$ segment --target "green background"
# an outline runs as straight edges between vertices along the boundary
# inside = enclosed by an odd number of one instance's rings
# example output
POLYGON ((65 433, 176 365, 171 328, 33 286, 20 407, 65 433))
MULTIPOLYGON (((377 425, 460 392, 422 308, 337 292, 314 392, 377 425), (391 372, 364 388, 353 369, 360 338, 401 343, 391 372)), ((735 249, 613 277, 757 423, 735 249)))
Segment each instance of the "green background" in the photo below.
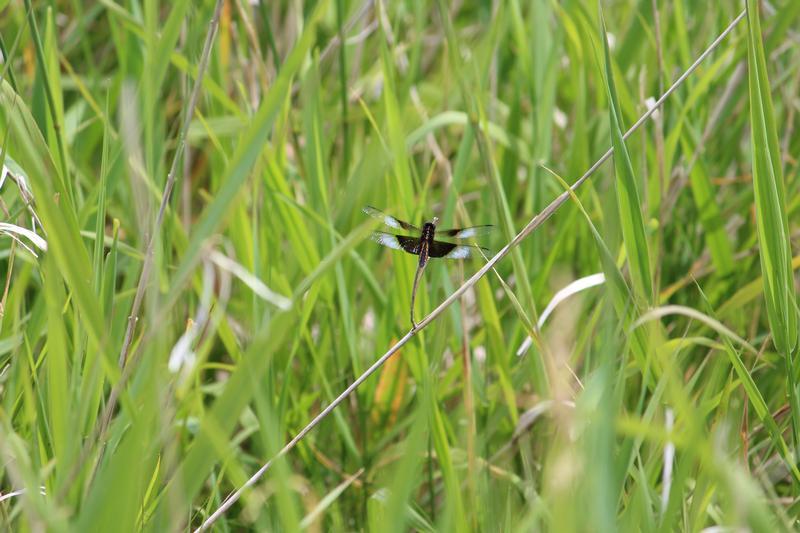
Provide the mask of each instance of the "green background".
MULTIPOLYGON (((795 528, 800 492, 800 374, 796 296, 799 232, 800 1, 748 2, 750 10, 642 127, 623 142, 622 135, 745 8, 745 3, 674 0, 437 2, 433 1, 222 2, 217 25, 214 2, 0 0, 0 159, 10 172, 1 189, 0 250, 0 522, 15 531, 161 531, 193 529, 406 332, 416 257, 380 247, 367 238, 379 225, 360 211, 367 203, 417 225, 438 215, 442 227, 495 224, 495 232, 479 242, 495 253, 613 146, 616 154, 458 300, 434 318, 286 455, 213 525, 219 531, 534 531, 699 530, 714 526, 775 531, 795 528), (602 272, 607 280, 560 303, 539 329, 538 319, 557 291, 579 278, 602 272), (144 295, 129 343, 124 339, 138 285, 144 295), (34 230, 48 242, 45 253, 16 229, 34 230), (156 225, 171 168, 175 186, 156 225), (535 338, 524 357, 515 354, 530 333, 535 338)), ((415 305, 419 321, 485 263, 481 257, 468 261, 433 260, 426 270, 415 305)))

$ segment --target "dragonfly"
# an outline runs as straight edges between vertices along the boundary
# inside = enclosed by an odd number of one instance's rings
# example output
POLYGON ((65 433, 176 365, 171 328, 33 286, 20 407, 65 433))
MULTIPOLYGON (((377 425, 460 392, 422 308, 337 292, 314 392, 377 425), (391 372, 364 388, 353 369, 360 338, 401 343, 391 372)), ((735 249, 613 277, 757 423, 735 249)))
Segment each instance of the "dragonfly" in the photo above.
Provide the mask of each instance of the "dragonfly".
POLYGON ((483 225, 461 228, 437 230, 438 217, 434 217, 430 222, 425 222, 421 228, 387 214, 371 206, 364 206, 363 212, 383 222, 386 226, 394 229, 416 234, 418 236, 407 236, 378 231, 372 233, 371 239, 384 246, 419 256, 418 264, 412 290, 410 316, 413 330, 418 328, 414 318, 414 305, 417 289, 424 270, 430 258, 465 259, 488 253, 488 249, 472 244, 455 243, 435 240, 434 236, 444 236, 451 239, 463 239, 472 238, 484 235, 493 230, 494 225, 483 225))

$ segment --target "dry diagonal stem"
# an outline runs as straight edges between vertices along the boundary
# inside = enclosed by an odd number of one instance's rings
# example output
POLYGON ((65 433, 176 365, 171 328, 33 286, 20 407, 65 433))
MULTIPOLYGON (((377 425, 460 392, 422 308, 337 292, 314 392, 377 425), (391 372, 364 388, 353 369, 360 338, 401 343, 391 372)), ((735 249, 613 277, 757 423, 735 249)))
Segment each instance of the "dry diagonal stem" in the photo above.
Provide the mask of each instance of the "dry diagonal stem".
MULTIPOLYGON (((562 205, 569 199, 571 194, 599 169, 602 164, 610 158, 613 153, 613 148, 609 148, 570 188, 555 199, 541 212, 532 218, 524 228, 479 270, 412 329, 408 332, 312 420, 273 457, 257 471, 238 489, 229 495, 219 507, 196 529, 195 533, 205 531, 231 507, 249 487, 253 486, 269 469, 274 462, 288 453, 344 400, 404 345, 440 315, 491 269, 515 246, 546 221, 562 205)), ((626 139, 634 132, 661 107, 666 100, 718 46, 745 16, 744 9, 692 64, 624 134, 622 139, 626 139)))
POLYGON ((149 280, 153 264, 155 243, 162 227, 165 212, 171 196, 176 180, 179 159, 184 150, 187 134, 199 96, 202 83, 219 20, 223 0, 217 0, 198 66, 197 76, 185 114, 184 121, 179 132, 178 142, 166 181, 159 210, 156 219, 146 250, 141 273, 134 299, 119 357, 120 368, 125 366, 146 287, 149 280))

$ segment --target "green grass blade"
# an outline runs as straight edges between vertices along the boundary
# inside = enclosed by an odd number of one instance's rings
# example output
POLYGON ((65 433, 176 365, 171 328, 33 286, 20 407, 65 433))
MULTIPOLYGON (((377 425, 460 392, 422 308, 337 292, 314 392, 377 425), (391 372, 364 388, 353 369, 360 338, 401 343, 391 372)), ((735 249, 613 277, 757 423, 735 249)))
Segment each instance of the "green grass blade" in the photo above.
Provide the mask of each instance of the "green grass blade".
POLYGON ((299 70, 314 40, 316 26, 325 10, 326 2, 322 2, 315 8, 314 13, 309 19, 302 35, 282 67, 279 75, 265 97, 262 104, 238 143, 238 147, 232 158, 222 182, 222 186, 216 193, 213 201, 205 210, 202 217, 193 230, 192 235, 187 247, 187 252, 180 263, 173 279, 173 288, 167 298, 167 302, 174 301, 193 269, 203 249, 201 245, 216 229, 223 221, 250 172, 253 165, 261 154, 280 110, 290 93, 292 80, 299 70))
POLYGON ((615 83, 605 23, 601 14, 601 22, 605 69, 605 81, 610 111, 610 125, 614 154, 613 158, 616 177, 615 185, 619 209, 619 215, 625 249, 633 283, 634 293, 641 301, 651 304, 654 296, 652 282, 648 241, 644 225, 638 184, 623 136, 622 116, 615 83))
POLYGON ((103 330, 100 310, 96 297, 91 288, 91 264, 81 236, 75 214, 66 200, 69 197, 42 136, 24 103, 24 99, 14 91, 4 79, 0 84, 0 137, 9 132, 8 151, 26 172, 37 203, 37 210, 48 236, 49 252, 54 254, 61 274, 68 283, 75 303, 83 318, 83 325, 96 344, 102 344, 105 334, 103 330))
MULTIPOLYGON (((785 195, 785 188, 770 85, 768 78, 757 3, 753 0, 748 0, 748 79, 751 131, 751 148, 753 167, 753 184, 756 208, 756 218, 760 248, 760 257, 764 283, 764 292, 770 326, 777 349, 788 358, 797 346, 798 338, 798 326, 797 307, 791 265, 791 253, 785 195)), ((797 383, 800 377, 793 368, 791 383, 797 383)))
MULTIPOLYGON (((712 258, 713 263, 720 275, 725 275, 732 271, 734 267, 733 252, 731 244, 725 230, 725 226, 721 211, 718 205, 716 196, 704 162, 698 159, 691 169, 689 178, 693 197, 706 235, 706 242, 712 258)), ((694 152, 692 144, 685 134, 682 139, 683 143, 684 153, 689 154, 694 152)))

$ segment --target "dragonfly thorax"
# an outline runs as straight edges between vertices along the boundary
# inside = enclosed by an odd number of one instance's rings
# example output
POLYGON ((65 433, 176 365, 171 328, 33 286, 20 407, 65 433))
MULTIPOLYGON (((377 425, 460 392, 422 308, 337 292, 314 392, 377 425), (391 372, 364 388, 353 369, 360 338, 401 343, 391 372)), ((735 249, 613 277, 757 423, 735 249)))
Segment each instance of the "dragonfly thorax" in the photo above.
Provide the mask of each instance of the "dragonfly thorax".
POLYGON ((435 227, 436 219, 434 219, 434 222, 425 222, 422 229, 421 238, 424 241, 429 241, 433 239, 435 231, 435 227))

